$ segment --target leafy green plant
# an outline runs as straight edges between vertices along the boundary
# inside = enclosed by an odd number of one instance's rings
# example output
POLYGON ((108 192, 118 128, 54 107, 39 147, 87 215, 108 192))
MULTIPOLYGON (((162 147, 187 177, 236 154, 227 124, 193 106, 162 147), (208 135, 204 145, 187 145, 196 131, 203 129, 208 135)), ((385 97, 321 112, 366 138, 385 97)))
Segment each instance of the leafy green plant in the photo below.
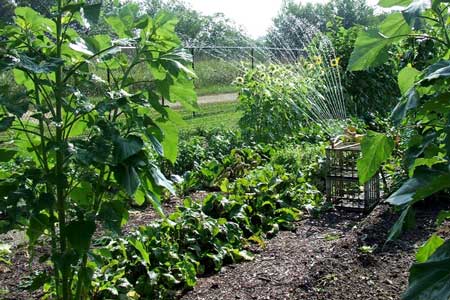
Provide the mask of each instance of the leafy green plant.
MULTIPOLYGON (((222 89, 226 92, 233 92, 237 90, 237 88, 231 84, 234 82, 235 78, 239 76, 240 70, 236 66, 237 62, 230 61, 226 61, 223 59, 209 59, 200 57, 202 53, 198 49, 194 55, 199 56, 199 59, 195 63, 195 71, 198 78, 195 82, 195 86, 200 92, 205 91, 214 91, 214 87, 220 93, 222 89)), ((216 51, 215 49, 210 51, 216 51)))
POLYGON ((361 27, 357 26, 349 28, 344 27, 341 19, 337 18, 328 22, 326 34, 332 43, 336 52, 337 61, 341 77, 342 88, 344 93, 346 112, 351 115, 367 118, 371 113, 376 112, 386 117, 394 107, 400 94, 397 84, 396 76, 400 67, 401 61, 399 58, 401 51, 395 46, 390 47, 389 51, 393 53, 388 61, 380 66, 364 70, 352 71, 347 70, 347 68, 354 45, 361 27))
POLYGON ((141 228, 130 236, 119 240, 106 240, 94 250, 97 266, 95 274, 94 290, 93 294, 98 298, 104 298, 131 295, 154 299, 169 299, 174 297, 178 291, 191 288, 195 285, 198 275, 219 271, 223 264, 252 259, 252 255, 241 248, 244 243, 242 231, 236 223, 223 218, 214 218, 205 213, 200 203, 187 199, 179 209, 165 219, 161 219, 141 228))
MULTIPOLYGON (((447 102, 449 93, 448 82, 449 76, 448 69, 450 64, 448 58, 450 43, 448 28, 449 12, 449 5, 439 0, 430 2, 412 1, 382 0, 379 5, 386 7, 399 6, 405 7, 402 11, 392 13, 377 27, 359 33, 349 64, 350 70, 359 70, 383 64, 389 57, 387 50, 393 43, 411 40, 433 44, 435 56, 419 56, 422 60, 418 62, 413 61, 399 72, 398 83, 403 95, 400 101, 392 113, 392 119, 404 131, 404 165, 409 177, 398 190, 388 198, 388 202, 403 209, 401 216, 390 232, 389 239, 398 237, 405 226, 411 225, 414 217, 413 204, 449 187, 450 175, 448 166, 450 143, 448 126, 450 109, 447 102)), ((432 250, 420 250, 420 261, 411 268, 408 288, 402 299, 447 299, 450 295, 449 272, 446 268, 449 252, 448 243, 435 243, 436 239, 432 239, 426 247, 432 250)), ((384 149, 382 157, 376 157, 377 163, 373 160, 359 163, 359 171, 365 173, 386 159, 386 145, 393 144, 393 142, 381 137, 377 141, 385 141, 377 144, 384 149)), ((378 146, 372 144, 369 148, 378 146)))
POLYGON ((10 261, 9 257, 11 253, 11 245, 4 243, 0 243, 0 263, 5 263, 3 264, 11 265, 11 261, 10 261))
POLYGON ((311 103, 309 99, 317 96, 316 94, 325 89, 321 79, 322 70, 319 64, 310 64, 313 68, 303 68, 301 61, 291 66, 272 65, 258 65, 255 69, 247 71, 243 78, 237 78, 236 82, 241 87, 239 95, 240 108, 243 112, 239 125, 244 136, 259 142, 271 143, 290 136, 295 136, 307 122, 311 120, 311 103), (298 71, 304 69, 304 72, 298 71))
MULTIPOLYGON (((273 164, 270 160, 277 152, 271 145, 257 145, 249 148, 234 149, 219 161, 213 158, 204 162, 199 172, 189 172, 185 175, 197 184, 202 177, 201 171, 211 172, 215 187, 222 191, 207 195, 202 201, 188 199, 173 213, 165 218, 152 222, 126 237, 118 239, 109 238, 98 242, 92 253, 94 257, 93 294, 96 298, 127 297, 161 299, 174 298, 180 291, 192 288, 195 284, 198 276, 218 271, 225 264, 252 259, 252 254, 245 250, 249 243, 254 242, 264 246, 263 237, 272 237, 280 230, 293 228, 293 223, 301 217, 305 206, 320 207, 322 196, 309 182, 307 178, 286 171, 282 166, 273 164), (227 167, 235 173, 227 173, 227 167), (210 162, 215 162, 215 167, 211 167, 210 162), (239 166, 245 167, 237 173, 239 166)), ((321 150, 310 149, 312 157, 321 150)), ((205 137, 210 133, 204 132, 205 137)))
POLYGON ((57 0, 49 19, 28 7, 20 7, 15 10, 15 24, 0 28, 0 72, 12 72, 15 82, 22 87, 19 91, 5 87, 0 90, 1 118, 1 162, 7 162, 16 157, 28 157, 33 159, 23 167, 23 172, 0 181, 2 198, 16 197, 17 201, 26 201, 28 233, 31 248, 44 235, 50 239, 52 273, 42 273, 37 282, 53 284, 48 296, 60 299, 91 299, 91 282, 96 271, 92 258, 91 242, 99 221, 107 228, 118 232, 127 219, 127 203, 132 199, 139 204, 149 200, 161 214, 159 199, 164 188, 173 191, 171 183, 164 177, 153 160, 154 154, 162 155, 174 163, 177 153, 177 123, 179 119, 174 112, 158 103, 160 97, 193 108, 196 100, 192 80, 193 74, 188 68, 190 56, 178 50, 181 42, 173 32, 177 21, 162 13, 153 19, 139 15, 138 5, 126 5, 115 15, 108 16, 106 20, 114 33, 113 37, 102 35, 83 37, 74 28, 87 28, 98 19, 101 5, 82 1, 57 0), (135 90, 135 84, 142 84, 133 78, 134 67, 145 65, 152 77, 145 90, 135 90), (99 99, 89 98, 81 91, 95 83, 101 82, 103 96, 99 99), (130 57, 119 50, 121 46, 134 47, 134 54, 130 57), (107 70, 108 78, 99 77, 99 70, 107 70), (150 118, 151 111, 157 111, 158 117, 150 118))
POLYGON ((364 245, 358 248, 358 249, 361 253, 366 254, 372 254, 374 250, 374 247, 369 245, 364 245))

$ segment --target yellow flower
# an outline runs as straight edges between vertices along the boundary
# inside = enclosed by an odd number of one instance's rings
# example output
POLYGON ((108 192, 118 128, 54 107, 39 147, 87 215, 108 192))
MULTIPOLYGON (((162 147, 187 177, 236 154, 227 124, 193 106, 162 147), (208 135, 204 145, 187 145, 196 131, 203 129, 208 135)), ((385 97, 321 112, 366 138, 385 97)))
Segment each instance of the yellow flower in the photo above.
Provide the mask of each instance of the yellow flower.
POLYGON ((244 83, 244 79, 241 77, 237 77, 236 79, 236 83, 239 84, 243 84, 244 83))
POLYGON ((321 64, 322 62, 322 58, 319 56, 315 56, 313 59, 315 64, 321 64))
POLYGON ((311 70, 314 69, 314 65, 312 63, 308 63, 310 64, 307 64, 307 69, 311 70))
POLYGON ((337 57, 335 58, 330 61, 330 65, 333 67, 338 67, 339 65, 340 60, 341 58, 339 57, 337 57))

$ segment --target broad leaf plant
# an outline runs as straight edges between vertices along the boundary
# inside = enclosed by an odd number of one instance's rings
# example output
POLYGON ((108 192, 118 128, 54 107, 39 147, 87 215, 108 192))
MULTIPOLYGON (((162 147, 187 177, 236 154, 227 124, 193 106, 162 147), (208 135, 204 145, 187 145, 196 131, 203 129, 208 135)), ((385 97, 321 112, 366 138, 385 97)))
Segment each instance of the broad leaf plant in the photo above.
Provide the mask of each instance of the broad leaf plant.
POLYGON ((0 147, 0 162, 18 164, 0 179, 0 201, 9 201, 26 207, 27 215, 19 220, 27 229, 30 246, 47 241, 51 248, 49 255, 39 258, 51 264, 51 273, 39 276, 48 297, 60 299, 88 299, 94 268, 91 242, 98 229, 118 232, 127 219, 127 208, 131 201, 141 204, 148 200, 161 213, 160 199, 165 191, 173 191, 171 182, 166 179, 154 162, 158 155, 174 162, 177 154, 177 127, 181 119, 167 107, 160 105, 160 98, 173 102, 178 101, 188 108, 194 108, 197 103, 192 81, 194 75, 189 68, 191 57, 180 50, 180 41, 174 32, 176 20, 165 14, 160 14, 153 18, 140 14, 137 5, 126 5, 114 15, 104 16, 101 12, 101 4, 78 0, 58 0, 51 10, 51 17, 47 18, 28 7, 17 7, 13 23, 0 28, 0 71, 3 77, 14 78, 15 86, 1 82, 0 97, 1 112, 0 119, 1 142, 0 147), (89 35, 89 29, 101 16, 111 28, 112 35, 89 35), (149 72, 148 80, 138 82, 133 77, 138 67, 149 72), (100 97, 89 96, 94 88, 100 97))
MULTIPOLYGON (((450 20, 449 9, 450 3, 446 0, 380 0, 379 5, 387 8, 394 7, 393 11, 375 28, 360 31, 350 60, 349 69, 355 71, 361 70, 380 65, 386 62, 389 57, 389 50, 392 45, 412 40, 417 45, 428 43, 432 45, 424 61, 411 60, 409 65, 400 71, 398 77, 399 88, 403 96, 392 113, 392 118, 402 131, 403 141, 406 146, 404 154, 404 165, 410 178, 386 200, 404 211, 392 229, 388 239, 393 239, 399 236, 403 228, 413 224, 414 215, 413 204, 450 187, 450 101, 450 90, 449 86, 450 72, 450 39, 449 28, 450 20), (394 8, 402 7, 401 12, 394 8)), ((444 241, 433 236, 418 252, 417 261, 410 270, 409 286, 402 299, 413 300, 426 299, 447 300, 450 296, 450 241, 444 241)), ((380 164, 389 159, 393 142, 386 137, 382 138, 380 134, 371 134, 364 139, 363 157, 358 163, 358 171, 365 178, 379 168, 380 164), (376 159, 370 159, 370 153, 377 153, 376 159), (388 144, 390 151, 385 151, 388 144)), ((448 212, 442 212, 439 223, 448 216, 448 212)))

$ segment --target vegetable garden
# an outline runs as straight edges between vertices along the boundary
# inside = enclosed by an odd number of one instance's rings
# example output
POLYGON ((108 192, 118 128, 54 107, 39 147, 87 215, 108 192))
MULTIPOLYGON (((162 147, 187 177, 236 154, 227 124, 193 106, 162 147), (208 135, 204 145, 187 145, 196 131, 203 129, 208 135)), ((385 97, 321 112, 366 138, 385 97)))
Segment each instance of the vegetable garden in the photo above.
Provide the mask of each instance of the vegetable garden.
MULTIPOLYGON (((198 66, 198 72, 208 74, 214 64, 224 70, 223 78, 234 77, 232 91, 238 91, 238 103, 197 104, 196 87, 216 89, 217 80, 212 77, 199 83, 190 52, 183 48, 178 20, 166 11, 143 15, 138 4, 119 5, 109 1, 107 13, 101 3, 89 1, 57 0, 46 15, 26 6, 15 8, 13 17, 0 30, 0 294, 1 299, 350 299, 450 299, 450 285, 448 228, 450 175, 448 165, 449 137, 449 90, 449 4, 444 1, 381 0, 379 6, 404 8, 376 17, 369 27, 345 27, 339 17, 329 22, 318 36, 310 27, 302 33, 308 42, 302 51, 289 53, 289 60, 272 51, 273 61, 243 64, 239 72, 222 60, 198 66), (330 166, 326 153, 341 145, 351 145, 358 150, 354 163, 358 177, 351 188, 341 185, 336 200, 328 201, 330 166), (338 209, 337 198, 360 193, 374 177, 381 192, 375 208, 357 212, 338 209)), ((278 45, 255 45, 255 49, 280 49, 278 45)))

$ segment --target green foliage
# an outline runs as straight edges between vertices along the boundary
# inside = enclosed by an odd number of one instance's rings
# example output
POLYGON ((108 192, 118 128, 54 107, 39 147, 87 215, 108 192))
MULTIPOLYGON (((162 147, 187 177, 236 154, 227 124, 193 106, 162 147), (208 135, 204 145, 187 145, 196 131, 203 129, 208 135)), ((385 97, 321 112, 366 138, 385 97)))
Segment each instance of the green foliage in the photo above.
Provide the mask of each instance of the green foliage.
POLYGON ((418 263, 422 263, 427 261, 430 257, 437 249, 438 248, 443 245, 445 241, 440 237, 436 235, 433 234, 427 241, 425 244, 420 247, 416 254, 416 259, 418 263))
MULTIPOLYGON (((377 112, 382 116, 387 114, 393 109, 400 94, 399 94, 396 80, 397 78, 398 61, 397 57, 389 59, 387 63, 377 67, 366 70, 358 71, 348 71, 347 69, 352 51, 354 47, 357 36, 361 28, 357 26, 346 29, 338 19, 328 23, 327 35, 334 47, 339 65, 342 86, 344 94, 346 112, 352 115, 366 118, 371 118, 370 114, 377 112)), ((397 49, 390 49, 390 51, 397 53, 397 49)))
POLYGON ((302 34, 307 35, 306 31, 300 32, 306 28, 298 28, 312 25, 324 33, 327 29, 327 23, 338 19, 342 20, 342 24, 345 28, 349 28, 357 24, 364 25, 370 24, 373 17, 373 9, 367 5, 365 1, 355 0, 340 0, 331 2, 314 4, 310 3, 298 3, 291 0, 284 2, 280 11, 273 21, 274 23, 266 38, 269 45, 273 46, 284 47, 287 45, 292 48, 303 48, 302 34))
POLYGON ((394 144, 393 140, 389 138, 382 134, 372 131, 368 131, 364 137, 361 143, 361 147, 362 157, 357 161, 358 175, 360 184, 364 184, 372 178, 379 170, 381 166, 391 155, 394 148, 394 144))
POLYGON ((170 173, 182 175, 189 171, 198 171, 200 168, 202 163, 214 159, 221 159, 230 154, 231 150, 243 147, 244 143, 238 131, 233 130, 211 129, 196 129, 198 130, 182 133, 180 138, 179 149, 179 155, 174 165, 172 166, 167 166, 166 174, 170 173))
POLYGON ((418 70, 410 66, 407 66, 401 70, 398 75, 398 84, 402 95, 406 94, 409 90, 411 88, 414 86, 417 77, 420 73, 418 70))
POLYGON ((403 294, 402 298, 407 300, 432 299, 448 299, 450 296, 450 285, 448 284, 450 277, 449 269, 450 259, 450 245, 449 241, 447 241, 432 252, 435 252, 424 262, 415 263, 411 268, 410 271, 409 285, 407 291, 403 294))
MULTIPOLYGON (((322 198, 319 192, 308 182, 307 178, 286 172, 282 166, 268 163, 269 159, 262 159, 261 155, 274 155, 274 152, 260 145, 252 149, 235 149, 227 154, 221 154, 224 149, 217 152, 217 156, 223 156, 221 163, 214 165, 220 170, 220 164, 233 165, 226 170, 233 170, 235 174, 217 171, 226 175, 216 182, 222 192, 208 194, 202 202, 188 199, 171 215, 142 227, 136 232, 125 238, 115 240, 107 239, 96 246, 93 252, 95 258, 91 267, 93 272, 92 295, 98 298, 122 297, 133 295, 137 297, 156 299, 174 298, 178 291, 192 288, 195 284, 198 276, 218 271, 225 264, 253 259, 253 255, 245 250, 250 241, 261 241, 265 237, 272 238, 280 229, 293 229, 293 223, 302 216, 301 209, 305 207, 320 207, 322 198), (235 170, 241 168, 239 174, 235 170)), ((203 172, 215 158, 211 157, 204 166, 195 176, 203 176, 203 172)), ((202 132, 206 137, 209 132, 202 132)), ((312 149, 312 153, 320 152, 312 149)))
POLYGON ((367 30, 361 30, 355 43, 355 49, 350 58, 348 69, 354 71, 363 70, 374 66, 378 66, 386 62, 389 56, 387 52, 388 48, 393 42, 401 40, 402 36, 407 35, 411 30, 403 17, 402 13, 393 13, 387 17, 377 28, 367 30))
POLYGON ((404 230, 410 229, 414 228, 416 224, 415 221, 415 211, 411 205, 407 205, 403 210, 399 218, 396 223, 395 223, 391 229, 387 238, 387 242, 392 241, 400 237, 404 230))
POLYGON ((3 112, 0 118, 2 160, 12 164, 3 170, 10 176, 3 176, 0 180, 2 203, 10 220, 26 225, 31 247, 45 234, 51 242, 51 255, 41 258, 50 261, 53 271, 43 274, 34 286, 37 290, 42 284, 51 285, 47 296, 62 299, 89 299, 94 270, 90 244, 98 222, 117 232, 127 219, 127 205, 134 197, 139 204, 146 198, 160 212, 160 198, 165 189, 174 192, 171 182, 166 179, 155 164, 154 153, 172 161, 176 159, 177 127, 179 119, 174 112, 158 103, 160 97, 192 109, 196 101, 192 80, 193 74, 189 68, 191 56, 179 50, 180 41, 174 32, 176 20, 162 13, 152 18, 137 15, 136 6, 128 5, 106 19, 115 36, 100 35, 80 36, 74 28, 87 28, 98 21, 101 11, 100 4, 58 0, 48 19, 29 7, 20 7, 15 10, 15 24, 1 28, 0 71, 11 73, 20 89, 2 88, 0 102, 3 112), (151 75, 151 85, 145 90, 135 89, 134 67, 144 65, 151 75), (102 91, 100 100, 91 98, 82 91, 96 82, 102 91), (135 47, 135 53, 131 58, 118 50, 119 45, 135 47), (100 74, 112 74, 110 78, 102 78, 100 74))
POLYGON ((0 264, 4 264, 11 265, 11 260, 10 262, 9 257, 11 253, 11 245, 3 243, 0 243, 0 264))
MULTIPOLYGON (((209 15, 204 15, 194 9, 188 4, 181 0, 150 0, 148 1, 130 1, 134 4, 138 11, 153 18, 163 11, 175 18, 178 19, 178 23, 175 27, 175 31, 185 45, 219 45, 223 46, 232 45, 240 45, 244 46, 248 44, 249 38, 244 34, 242 29, 234 22, 221 13, 217 13, 209 15)), ((116 14, 118 2, 114 0, 107 0, 104 6, 104 11, 105 15, 116 14)), ((100 26, 94 30, 105 29, 100 26)))
MULTIPOLYGON (((392 114, 393 121, 402 126, 405 134, 403 143, 406 147, 404 154, 404 166, 410 177, 401 187, 388 198, 388 202, 404 209, 399 219, 392 229, 389 239, 398 237, 405 225, 412 224, 411 212, 413 204, 448 188, 450 179, 448 168, 450 142, 448 129, 450 110, 448 103, 448 55, 450 44, 447 22, 449 17, 448 6, 436 0, 432 4, 418 1, 382 1, 382 6, 392 6, 397 5, 408 6, 400 13, 393 13, 376 29, 371 29, 378 34, 377 40, 385 46, 373 50, 365 49, 363 45, 369 42, 363 31, 358 38, 361 42, 357 44, 352 55, 353 59, 349 68, 354 69, 365 68, 383 63, 388 56, 386 52, 389 46, 394 42, 413 40, 423 44, 428 54, 423 56, 412 53, 412 64, 403 69, 399 75, 399 83, 403 96, 392 114)), ((410 270, 409 286, 402 299, 448 299, 450 291, 448 267, 449 243, 433 236, 426 245, 419 250, 418 257, 419 263, 414 264, 410 270)), ((439 214, 439 223, 446 217, 446 212, 439 214)))
MULTIPOLYGON (((239 107, 243 114, 240 120, 239 125, 244 136, 258 142, 272 143, 288 137, 297 137, 306 123, 320 122, 320 113, 325 113, 311 103, 311 99, 325 98, 327 94, 327 88, 325 76, 326 72, 332 72, 319 64, 312 62, 313 58, 298 62, 290 66, 274 65, 258 65, 255 69, 247 71, 243 77, 236 80, 240 87, 239 99, 240 103, 239 107)), ((322 58, 316 57, 317 61, 322 58)))
POLYGON ((195 70, 197 77, 195 84, 196 88, 200 90, 213 86, 231 86, 234 81, 239 75, 240 71, 235 65, 239 63, 237 63, 232 61, 219 59, 213 59, 201 58, 201 54, 193 54, 198 57, 195 63, 195 70))

